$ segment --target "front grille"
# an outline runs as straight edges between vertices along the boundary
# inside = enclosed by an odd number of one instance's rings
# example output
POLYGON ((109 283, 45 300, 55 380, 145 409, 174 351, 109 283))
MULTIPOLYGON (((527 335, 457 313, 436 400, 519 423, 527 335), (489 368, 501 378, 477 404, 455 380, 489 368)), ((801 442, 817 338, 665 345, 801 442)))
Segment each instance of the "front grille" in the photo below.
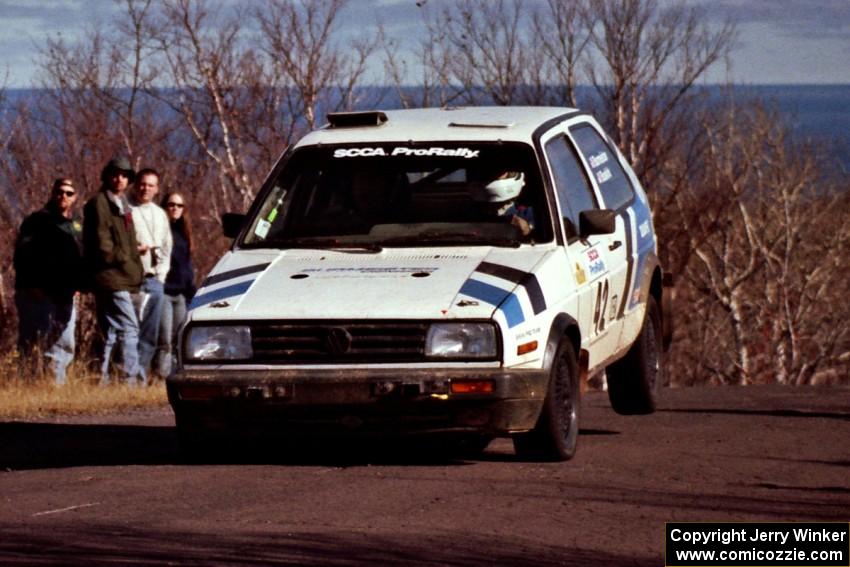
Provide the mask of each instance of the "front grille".
POLYGON ((292 323, 258 322, 251 324, 254 361, 260 363, 311 363, 320 364, 364 362, 380 363, 389 362, 421 362, 426 360, 424 350, 428 324, 400 322, 374 323, 346 322, 332 323, 292 323))

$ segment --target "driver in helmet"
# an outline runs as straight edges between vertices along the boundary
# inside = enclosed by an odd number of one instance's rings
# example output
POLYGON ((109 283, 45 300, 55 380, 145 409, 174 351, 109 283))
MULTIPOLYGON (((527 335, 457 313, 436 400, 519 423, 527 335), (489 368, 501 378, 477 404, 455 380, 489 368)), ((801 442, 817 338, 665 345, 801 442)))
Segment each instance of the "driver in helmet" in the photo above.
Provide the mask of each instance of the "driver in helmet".
POLYGON ((474 201, 484 204, 488 213, 508 222, 519 230, 523 236, 527 236, 533 229, 533 215, 530 207, 516 206, 516 200, 519 196, 525 184, 525 177, 523 172, 515 171, 505 171, 487 184, 475 184, 471 186, 471 195, 474 201))

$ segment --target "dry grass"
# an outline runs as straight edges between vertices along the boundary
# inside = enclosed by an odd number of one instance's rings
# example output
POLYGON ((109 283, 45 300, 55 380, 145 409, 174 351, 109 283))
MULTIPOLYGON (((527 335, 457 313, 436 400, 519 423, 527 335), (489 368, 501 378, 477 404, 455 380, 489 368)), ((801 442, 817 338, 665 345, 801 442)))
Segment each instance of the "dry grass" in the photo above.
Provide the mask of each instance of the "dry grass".
POLYGON ((99 386, 99 375, 85 369, 84 365, 75 363, 69 370, 68 383, 63 386, 57 386, 47 376, 21 377, 18 369, 19 361, 15 353, 0 358, 0 420, 41 418, 50 416, 101 413, 137 408, 161 406, 167 403, 166 391, 163 382, 155 383, 148 387, 133 388, 119 384, 103 387, 99 386))

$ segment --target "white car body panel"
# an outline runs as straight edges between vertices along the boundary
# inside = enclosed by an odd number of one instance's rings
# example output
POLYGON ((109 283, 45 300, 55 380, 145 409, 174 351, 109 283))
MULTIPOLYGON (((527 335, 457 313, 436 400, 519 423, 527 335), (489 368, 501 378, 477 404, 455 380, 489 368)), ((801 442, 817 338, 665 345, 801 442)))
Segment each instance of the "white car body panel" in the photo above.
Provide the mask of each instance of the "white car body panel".
MULTIPOLYGON (((287 395, 279 404, 331 407, 386 402, 375 394, 377 385, 391 379, 412 387, 412 398, 430 404, 450 400, 469 401, 441 388, 453 380, 492 379, 495 431, 510 435, 533 428, 547 394, 553 359, 566 338, 573 344, 582 379, 601 371, 627 353, 643 327, 650 287, 662 274, 647 196, 630 167, 593 118, 570 108, 538 107, 480 107, 474 108, 383 111, 386 122, 348 127, 327 126, 308 134, 289 149, 273 169, 236 244, 212 269, 192 301, 184 330, 202 326, 216 327, 241 326, 252 330, 302 325, 320 328, 316 342, 325 357, 255 359, 253 354, 227 360, 181 360, 180 371, 168 379, 171 404, 195 408, 221 400, 183 398, 180 388, 211 384, 241 392, 242 396, 280 386, 287 395), (415 201, 415 212, 438 210, 437 220, 381 220, 363 232, 330 234, 362 238, 344 241, 306 230, 286 246, 285 216, 299 210, 292 195, 299 195, 301 169, 287 177, 288 163, 316 164, 314 178, 352 180, 365 169, 385 173, 380 160, 396 155, 426 157, 429 164, 448 157, 452 165, 399 171, 419 175, 405 180, 408 195, 420 196, 459 170, 465 171, 461 182, 452 177, 445 185, 477 182, 473 166, 455 167, 455 160, 476 158, 466 144, 489 149, 498 173, 524 171, 538 193, 523 189, 522 195, 543 195, 525 208, 537 211, 540 202, 550 225, 539 240, 527 231, 509 243, 485 239, 480 232, 457 237, 464 243, 479 236, 481 244, 459 245, 452 240, 439 246, 417 241, 368 242, 378 225, 390 231, 409 226, 463 222, 443 219, 444 201, 415 201), (472 356, 440 359, 423 345, 413 362, 350 356, 352 340, 347 323, 377 326, 415 323, 431 332, 435 322, 485 322, 497 326, 498 352, 474 361, 472 356), (623 166, 634 193, 630 201, 603 214, 603 227, 569 234, 558 189, 580 184, 557 183, 544 146, 558 136, 573 148, 575 168, 590 180, 583 196, 605 210, 604 188, 624 187, 595 176, 594 165, 583 155, 570 132, 578 126, 589 125, 605 140, 613 157, 623 166), (530 167, 509 169, 505 164, 528 152, 530 167), (331 343, 333 332, 348 334, 348 344, 340 348, 331 343), (591 234, 609 230, 612 217, 616 225, 613 234, 591 234), (420 194, 408 187, 417 183, 425 187, 420 194), (298 401, 299 387, 306 397, 298 401)), ((315 192, 302 208, 301 225, 316 230, 306 210, 320 199, 315 192)), ((334 197, 344 193, 329 181, 334 197)), ((379 195, 376 183, 368 186, 372 195, 379 195)), ((380 201, 388 210, 393 200, 380 201)), ((456 207, 462 213, 475 208, 456 207)))

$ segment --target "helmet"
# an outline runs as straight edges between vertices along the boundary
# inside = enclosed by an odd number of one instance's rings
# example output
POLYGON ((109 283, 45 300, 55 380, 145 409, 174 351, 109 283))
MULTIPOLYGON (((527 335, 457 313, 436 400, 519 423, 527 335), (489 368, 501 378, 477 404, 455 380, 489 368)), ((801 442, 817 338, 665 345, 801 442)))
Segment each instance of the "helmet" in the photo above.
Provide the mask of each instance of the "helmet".
POLYGON ((510 201, 517 198, 525 184, 523 172, 509 171, 503 173, 498 177, 485 185, 479 184, 473 185, 471 189, 471 195, 474 200, 478 202, 499 203, 510 201))

